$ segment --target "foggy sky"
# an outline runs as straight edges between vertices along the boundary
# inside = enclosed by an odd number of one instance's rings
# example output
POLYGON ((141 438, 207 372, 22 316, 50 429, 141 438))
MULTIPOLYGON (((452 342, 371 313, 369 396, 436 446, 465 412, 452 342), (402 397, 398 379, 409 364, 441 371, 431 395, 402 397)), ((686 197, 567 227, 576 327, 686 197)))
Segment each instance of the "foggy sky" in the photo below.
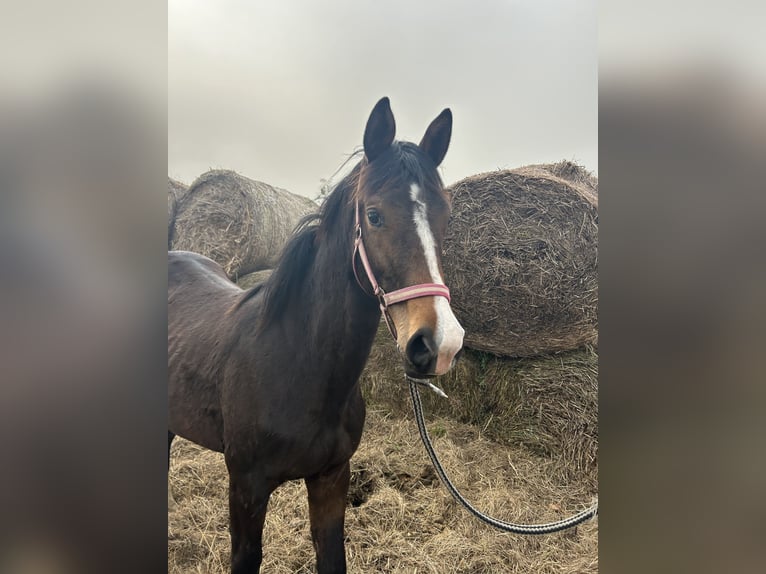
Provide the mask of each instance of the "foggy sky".
POLYGON ((445 107, 451 107, 454 118, 452 144, 441 169, 446 185, 478 172, 570 158, 597 172, 597 9, 595 0, 515 0, 472 2, 333 0, 312 1, 170 0, 168 11, 168 175, 189 183, 209 168, 227 168, 305 196, 317 197, 322 179, 330 177, 350 153, 361 144, 365 122, 377 99, 389 95, 397 124, 397 138, 419 141, 429 122, 445 107))

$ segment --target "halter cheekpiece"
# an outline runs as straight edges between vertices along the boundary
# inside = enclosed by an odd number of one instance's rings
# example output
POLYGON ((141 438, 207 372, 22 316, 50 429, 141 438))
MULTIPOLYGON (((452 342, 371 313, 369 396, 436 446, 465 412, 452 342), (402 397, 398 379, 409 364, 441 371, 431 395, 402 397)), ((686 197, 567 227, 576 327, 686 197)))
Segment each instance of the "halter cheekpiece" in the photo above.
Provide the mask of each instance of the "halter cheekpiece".
POLYGON ((406 287, 387 293, 382 288, 377 281, 370 265, 362 237, 362 231, 358 198, 355 203, 355 232, 354 248, 352 256, 352 268, 357 282, 362 290, 368 292, 362 283, 357 272, 356 257, 358 253, 368 280, 373 290, 372 296, 377 297, 380 307, 388 328, 395 340, 397 339, 397 332, 388 310, 389 306, 412 299, 429 296, 443 296, 450 302, 450 292, 446 285, 434 283, 425 283, 406 287))

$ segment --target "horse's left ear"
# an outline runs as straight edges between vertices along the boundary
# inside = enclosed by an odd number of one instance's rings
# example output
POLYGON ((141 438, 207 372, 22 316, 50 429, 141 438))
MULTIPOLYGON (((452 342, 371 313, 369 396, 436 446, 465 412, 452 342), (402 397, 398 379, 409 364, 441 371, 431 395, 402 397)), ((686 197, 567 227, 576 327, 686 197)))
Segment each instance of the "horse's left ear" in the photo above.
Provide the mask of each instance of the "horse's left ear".
POLYGON ((446 154, 450 142, 452 127, 452 111, 448 108, 442 111, 432 122, 427 129, 419 145, 419 146, 433 161, 436 166, 439 166, 446 154))

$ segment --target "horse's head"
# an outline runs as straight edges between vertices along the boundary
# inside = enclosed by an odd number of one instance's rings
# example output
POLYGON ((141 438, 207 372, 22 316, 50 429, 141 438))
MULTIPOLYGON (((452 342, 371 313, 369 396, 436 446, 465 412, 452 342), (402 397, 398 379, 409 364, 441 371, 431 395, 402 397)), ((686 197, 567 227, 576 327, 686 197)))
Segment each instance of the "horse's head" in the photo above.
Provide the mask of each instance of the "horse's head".
POLYGON ((437 170, 447 151, 451 137, 452 115, 447 108, 431 123, 418 146, 409 142, 394 142, 395 124, 388 98, 383 98, 375 106, 368 120, 364 135, 365 159, 362 163, 356 197, 359 228, 358 232, 363 239, 362 254, 369 262, 368 278, 373 287, 376 280, 383 292, 391 294, 401 289, 413 286, 424 287, 419 293, 431 293, 424 296, 418 294, 417 290, 406 292, 404 301, 390 304, 387 309, 394 324, 398 348, 403 351, 406 373, 411 376, 420 377, 443 374, 449 370, 462 347, 464 331, 451 310, 442 272, 442 249, 450 211, 450 198, 444 188, 437 170))

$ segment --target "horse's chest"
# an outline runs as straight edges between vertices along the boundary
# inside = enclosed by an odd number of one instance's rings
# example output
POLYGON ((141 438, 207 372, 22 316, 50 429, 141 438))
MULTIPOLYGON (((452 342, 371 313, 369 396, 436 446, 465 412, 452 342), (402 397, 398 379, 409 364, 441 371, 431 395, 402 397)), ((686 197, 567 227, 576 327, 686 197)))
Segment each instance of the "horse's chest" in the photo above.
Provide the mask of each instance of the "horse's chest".
MULTIPOLYGON (((236 458, 241 466, 256 465, 269 475, 280 480, 292 479, 315 475, 349 460, 359 445, 365 416, 364 402, 359 392, 353 392, 343 401, 329 401, 323 392, 310 393, 304 390, 300 395, 295 388, 282 386, 268 400, 250 401, 257 406, 252 410, 239 409, 224 420, 229 439, 227 447, 229 459, 236 458)), ((238 405, 248 404, 243 399, 238 405)))
POLYGON ((295 472, 303 476, 309 476, 326 470, 348 461, 357 449, 361 438, 364 416, 363 411, 360 416, 355 416, 350 419, 344 418, 333 424, 326 423, 315 426, 309 433, 307 442, 300 441, 294 460, 296 464, 295 472))
POLYGON ((318 466, 334 466, 348 460, 353 454, 355 450, 355 444, 350 434, 344 428, 340 427, 329 431, 320 433, 317 438, 313 443, 309 455, 316 453, 316 462, 318 466))
POLYGON ((283 453, 281 478, 285 480, 307 477, 324 472, 349 460, 358 446, 358 440, 342 429, 329 429, 325 428, 316 432, 310 440, 293 443, 288 451, 283 453))

